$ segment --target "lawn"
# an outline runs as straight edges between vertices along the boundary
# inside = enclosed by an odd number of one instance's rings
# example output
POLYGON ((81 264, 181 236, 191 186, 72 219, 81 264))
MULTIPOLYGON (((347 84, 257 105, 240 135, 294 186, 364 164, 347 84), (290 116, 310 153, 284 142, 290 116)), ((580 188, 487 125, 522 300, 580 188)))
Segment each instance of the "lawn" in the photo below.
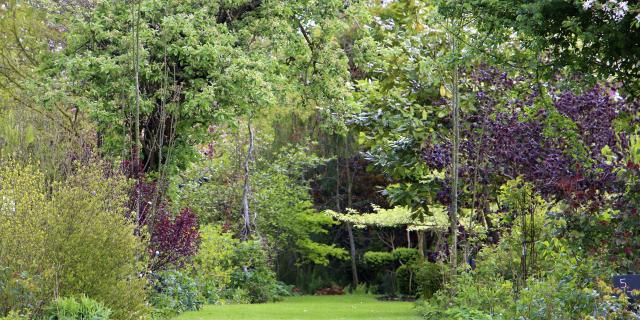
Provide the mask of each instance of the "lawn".
POLYGON ((409 302, 383 302, 376 300, 373 296, 363 295, 346 295, 344 296, 302 296, 286 298, 283 302, 265 304, 245 305, 209 305, 197 312, 188 312, 179 316, 176 320, 302 320, 352 320, 356 319, 379 320, 419 320, 413 308, 414 304, 409 302))

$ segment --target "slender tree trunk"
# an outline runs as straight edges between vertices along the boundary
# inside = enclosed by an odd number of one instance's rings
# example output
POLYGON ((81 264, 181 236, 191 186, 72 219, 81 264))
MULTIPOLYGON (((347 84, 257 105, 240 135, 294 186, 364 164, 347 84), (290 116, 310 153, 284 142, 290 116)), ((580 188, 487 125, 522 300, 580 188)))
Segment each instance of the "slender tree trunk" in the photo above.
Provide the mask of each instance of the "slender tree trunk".
POLYGON ((135 42, 134 54, 135 56, 134 64, 135 82, 135 107, 134 130, 134 154, 131 156, 136 160, 140 160, 141 139, 140 136, 140 87, 139 72, 140 74, 139 65, 140 54, 139 49, 139 44, 140 4, 141 0, 138 0, 137 6, 135 12, 134 24, 135 42))
MULTIPOLYGON (((450 226, 451 230, 450 251, 450 261, 453 274, 456 274, 457 264, 458 217, 458 178, 459 156, 459 145, 460 141, 459 130, 460 123, 459 114, 459 101, 458 74, 459 70, 456 62, 454 67, 452 87, 453 101, 452 105, 453 121, 452 161, 451 172, 452 176, 451 187, 451 203, 450 226)), ((453 51, 457 56, 457 42, 454 36, 453 39, 453 51)))
POLYGON ((353 291, 357 286, 359 281, 358 278, 356 259, 356 251, 354 237, 353 233, 352 226, 351 224, 347 222, 346 227, 348 232, 350 248, 351 263, 352 279, 352 286, 350 291, 353 291))
POLYGON ((527 238, 526 217, 526 213, 523 209, 520 213, 521 215, 522 240, 521 263, 521 283, 523 289, 526 285, 527 273, 527 238))
POLYGON ((241 237, 241 241, 247 241, 250 236, 252 228, 252 223, 249 205, 250 187, 250 163, 253 156, 254 142, 254 133, 253 129, 251 125, 251 121, 252 120, 248 119, 247 124, 247 128, 249 135, 249 145, 244 163, 244 182, 242 200, 242 206, 243 225, 241 237))
POLYGON ((422 258, 424 258, 425 245, 425 235, 424 230, 417 230, 418 240, 418 248, 419 256, 422 258))
MULTIPOLYGON (((134 38, 134 66, 135 88, 135 95, 134 126, 133 138, 134 144, 131 150, 131 163, 130 172, 137 178, 139 183, 140 178, 138 170, 143 170, 145 167, 139 168, 142 163, 140 156, 141 151, 140 112, 140 98, 139 61, 140 57, 139 48, 139 30, 140 24, 139 20, 140 12, 140 4, 141 0, 138 0, 137 6, 132 4, 132 11, 134 38)), ((141 202, 143 197, 137 187, 136 190, 136 200, 135 207, 138 223, 139 226, 142 221, 141 202)), ((144 217, 148 221, 150 222, 154 220, 148 217, 144 217)), ((153 211, 151 215, 155 214, 153 211)))
POLYGON ((536 250, 535 246, 536 242, 535 218, 535 207, 532 206, 530 209, 530 227, 531 231, 530 250, 531 254, 530 261, 530 268, 533 274, 535 275, 536 255, 536 250))
MULTIPOLYGON (((353 233, 353 229, 351 223, 347 222, 346 226, 348 233, 349 240, 351 261, 352 281, 352 285, 350 290, 353 291, 357 286, 359 282, 358 279, 356 259, 356 254, 355 241, 353 233)), ((352 197, 353 177, 351 173, 350 164, 347 158, 346 168, 347 180, 347 208, 352 208, 352 197)), ((348 153, 348 141, 345 145, 347 149, 346 155, 348 153)))

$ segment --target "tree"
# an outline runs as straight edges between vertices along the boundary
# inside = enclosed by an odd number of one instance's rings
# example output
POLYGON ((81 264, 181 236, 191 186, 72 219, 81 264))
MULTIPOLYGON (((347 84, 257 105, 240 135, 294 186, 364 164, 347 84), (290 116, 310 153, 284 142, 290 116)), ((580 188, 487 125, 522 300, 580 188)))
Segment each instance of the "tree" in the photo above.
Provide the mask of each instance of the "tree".
POLYGON ((547 76, 551 76, 560 68, 572 73, 579 72, 594 82, 611 77, 625 84, 625 89, 632 93, 632 98, 639 95, 638 79, 639 69, 637 62, 640 58, 640 34, 637 29, 640 24, 639 5, 630 1, 572 0, 513 1, 476 0, 461 2, 452 1, 448 4, 476 18, 479 31, 485 33, 507 34, 516 31, 514 35, 520 42, 523 49, 539 53, 539 63, 547 76))

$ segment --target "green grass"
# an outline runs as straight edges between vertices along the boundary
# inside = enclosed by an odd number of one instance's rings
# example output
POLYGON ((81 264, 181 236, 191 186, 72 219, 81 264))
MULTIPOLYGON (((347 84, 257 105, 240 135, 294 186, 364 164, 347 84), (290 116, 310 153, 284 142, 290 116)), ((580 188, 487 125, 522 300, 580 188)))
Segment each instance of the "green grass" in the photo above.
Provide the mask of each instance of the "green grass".
POLYGON ((309 320, 354 320, 360 319, 375 320, 418 320, 413 303, 407 302, 385 302, 377 301, 373 296, 363 295, 346 295, 344 296, 303 296, 286 298, 283 302, 265 304, 245 305, 207 305, 201 311, 184 313, 175 320, 309 320))

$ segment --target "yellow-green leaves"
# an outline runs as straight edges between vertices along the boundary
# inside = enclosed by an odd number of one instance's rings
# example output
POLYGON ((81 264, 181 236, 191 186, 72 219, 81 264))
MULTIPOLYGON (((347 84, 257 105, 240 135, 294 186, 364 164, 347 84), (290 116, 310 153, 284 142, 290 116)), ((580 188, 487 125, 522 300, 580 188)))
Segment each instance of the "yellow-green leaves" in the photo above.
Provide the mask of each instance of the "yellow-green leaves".
POLYGON ((143 251, 139 238, 134 235, 134 225, 125 218, 124 206, 127 196, 128 183, 119 175, 104 177, 103 167, 95 166, 80 168, 66 181, 55 182, 51 188, 46 188, 45 177, 35 166, 6 161, 0 168, 0 265, 9 272, 0 272, 0 282, 9 283, 9 290, 0 292, 1 307, 16 310, 35 305, 43 305, 57 296, 70 296, 84 294, 103 303, 114 311, 114 319, 137 319, 146 314, 144 286, 146 282, 138 276, 141 268, 138 261, 143 251))

